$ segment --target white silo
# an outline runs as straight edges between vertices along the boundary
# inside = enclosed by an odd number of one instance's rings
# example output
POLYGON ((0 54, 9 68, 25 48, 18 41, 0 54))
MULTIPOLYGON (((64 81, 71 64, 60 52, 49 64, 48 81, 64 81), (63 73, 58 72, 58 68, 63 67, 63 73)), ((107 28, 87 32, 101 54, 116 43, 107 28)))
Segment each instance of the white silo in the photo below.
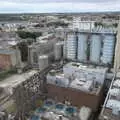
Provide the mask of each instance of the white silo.
POLYGON ((115 36, 113 35, 105 35, 103 42, 103 54, 101 58, 102 63, 107 64, 107 63, 111 64, 112 62, 113 57, 114 53, 114 48, 115 40, 115 36))
POLYGON ((43 70, 48 67, 48 56, 46 55, 41 55, 43 56, 39 56, 39 69, 40 71, 43 70))
POLYGON ((78 37, 78 54, 77 59, 81 61, 86 61, 87 57, 86 53, 87 47, 87 36, 88 38, 87 34, 80 34, 79 32, 78 37))
POLYGON ((101 36, 96 34, 94 34, 91 36, 91 40, 90 51, 90 61, 94 63, 99 63, 100 62, 100 58, 101 46, 101 36))
POLYGON ((60 60, 62 58, 63 52, 63 42, 59 42, 55 44, 54 49, 55 60, 60 60))
POLYGON ((63 50, 63 58, 66 59, 67 57, 67 35, 65 34, 64 40, 63 45, 64 43, 63 50))
POLYGON ((77 44, 76 35, 73 33, 74 34, 70 33, 72 34, 68 34, 67 39, 67 58, 72 60, 76 59, 76 55, 77 51, 76 53, 77 48, 77 44))

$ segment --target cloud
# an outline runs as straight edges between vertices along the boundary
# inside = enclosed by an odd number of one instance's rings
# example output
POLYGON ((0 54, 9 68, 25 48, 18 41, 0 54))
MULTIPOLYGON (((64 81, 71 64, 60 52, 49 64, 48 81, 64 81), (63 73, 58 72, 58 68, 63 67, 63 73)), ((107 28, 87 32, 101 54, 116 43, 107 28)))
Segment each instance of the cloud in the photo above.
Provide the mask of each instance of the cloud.
MULTIPOLYGON (((83 2, 87 3, 85 2, 90 3, 99 3, 108 2, 112 2, 113 0, 0 0, 3 1, 9 2, 22 3, 55 3, 53 2, 57 3, 56 2, 64 3, 68 2, 73 3, 77 3, 75 2, 80 3, 85 3, 83 2)), ((115 2, 120 1, 120 0, 114 0, 114 3, 115 2)))
POLYGON ((73 0, 65 0, 63 1, 65 2, 60 2, 56 3, 56 1, 62 1, 64 0, 34 0, 34 3, 33 0, 14 0, 14 2, 11 1, 13 0, 6 0, 2 1, 0 0, 0 12, 3 13, 43 13, 60 12, 95 12, 112 11, 120 11, 120 0, 104 0, 105 1, 103 2, 99 2, 103 0, 84 0, 84 2, 77 2, 80 0, 74 0, 76 2, 69 2, 73 0), (35 2, 35 1, 39 1, 40 2, 35 2), (50 2, 47 2, 48 1, 50 2), (94 2, 95 1, 97 2, 94 2))

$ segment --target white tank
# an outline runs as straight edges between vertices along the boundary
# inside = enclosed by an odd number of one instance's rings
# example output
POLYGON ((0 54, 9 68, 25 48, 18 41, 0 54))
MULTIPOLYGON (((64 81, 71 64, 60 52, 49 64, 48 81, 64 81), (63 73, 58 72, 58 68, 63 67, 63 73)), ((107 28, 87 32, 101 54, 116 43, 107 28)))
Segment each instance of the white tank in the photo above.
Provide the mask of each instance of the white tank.
POLYGON ((65 38, 64 42, 63 51, 63 56, 66 60, 67 56, 67 40, 65 38))
POLYGON ((90 51, 90 61, 95 63, 99 63, 100 59, 101 45, 101 36, 99 35, 94 34, 91 36, 91 40, 90 51))
POLYGON ((40 71, 43 70, 48 67, 48 56, 46 55, 41 55, 43 56, 39 56, 39 69, 40 71))
POLYGON ((80 120, 89 120, 91 115, 92 111, 89 107, 83 106, 82 106, 79 111, 78 117, 79 115, 80 120))
POLYGON ((68 34, 67 39, 67 57, 68 59, 72 59, 72 60, 76 59, 76 52, 77 44, 76 35, 74 34, 68 34))
POLYGON ((113 35, 105 35, 103 42, 104 43, 103 46, 103 53, 101 59, 102 63, 107 64, 109 63, 110 65, 112 62, 112 61, 114 53, 114 48, 115 40, 115 36, 113 35))
POLYGON ((56 43, 54 47, 54 50, 55 60, 60 60, 62 58, 63 50, 63 43, 61 42, 57 43, 56 43))
POLYGON ((87 47, 87 35, 85 34, 78 34, 78 54, 77 59, 81 61, 86 61, 87 57, 86 53, 87 47))

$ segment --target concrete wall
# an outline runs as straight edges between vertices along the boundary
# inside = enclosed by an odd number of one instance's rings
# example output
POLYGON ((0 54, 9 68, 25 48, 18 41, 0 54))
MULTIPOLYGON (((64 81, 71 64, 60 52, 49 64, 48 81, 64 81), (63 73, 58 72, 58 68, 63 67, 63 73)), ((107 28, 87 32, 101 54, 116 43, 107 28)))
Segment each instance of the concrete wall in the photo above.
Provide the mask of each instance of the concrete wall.
POLYGON ((15 66, 17 63, 17 59, 15 51, 16 52, 14 49, 11 55, 11 60, 12 66, 15 66))
POLYGON ((70 101, 72 104, 72 105, 76 106, 81 107, 84 105, 93 109, 93 111, 97 111, 98 110, 98 106, 99 106, 103 98, 103 90, 101 89, 100 93, 98 95, 94 94, 85 93, 85 92, 79 90, 79 91, 74 89, 68 88, 64 88, 49 84, 47 84, 48 97, 50 97, 57 100, 57 101, 64 102, 66 100, 70 101))
POLYGON ((114 70, 117 71, 119 68, 120 70, 120 24, 119 22, 117 35, 117 39, 115 51, 114 66, 114 70))

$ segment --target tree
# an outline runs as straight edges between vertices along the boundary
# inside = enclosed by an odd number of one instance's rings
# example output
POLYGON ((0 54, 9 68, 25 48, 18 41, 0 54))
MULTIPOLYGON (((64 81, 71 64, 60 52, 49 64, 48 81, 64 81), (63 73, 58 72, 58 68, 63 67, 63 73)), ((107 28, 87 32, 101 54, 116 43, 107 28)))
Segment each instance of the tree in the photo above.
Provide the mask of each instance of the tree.
POLYGON ((26 42, 20 42, 18 45, 19 48, 21 53, 21 58, 23 62, 27 61, 28 57, 28 47, 26 42))
POLYGON ((96 28, 98 25, 98 23, 96 22, 94 24, 96 28))
POLYGON ((0 26, 0 31, 2 31, 2 28, 0 26))
POLYGON ((43 34, 40 32, 32 32, 24 31, 18 30, 20 31, 17 31, 18 36, 23 39, 30 38, 35 39, 43 34))
POLYGON ((112 25, 116 28, 119 26, 117 25, 119 24, 115 23, 112 25))

